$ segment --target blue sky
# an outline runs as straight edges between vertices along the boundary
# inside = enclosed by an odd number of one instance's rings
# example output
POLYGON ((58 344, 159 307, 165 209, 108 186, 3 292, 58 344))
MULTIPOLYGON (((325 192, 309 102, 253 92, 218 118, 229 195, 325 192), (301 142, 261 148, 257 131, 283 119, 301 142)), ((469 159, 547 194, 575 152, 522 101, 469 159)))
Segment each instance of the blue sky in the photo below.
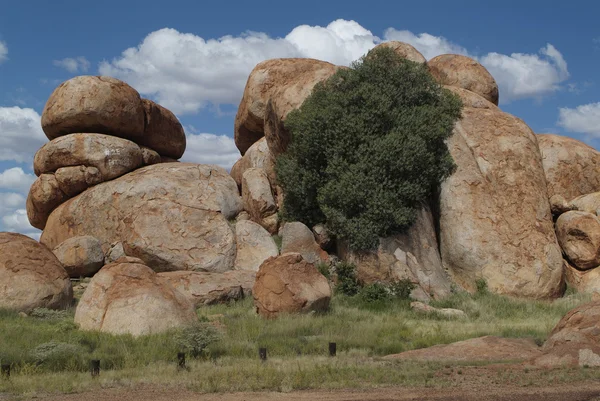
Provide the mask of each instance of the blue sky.
POLYGON ((257 0, 223 2, 131 0, 93 2, 68 0, 55 1, 32 0, 0 3, 0 230, 19 231, 35 237, 39 232, 29 226, 23 209, 29 185, 34 181, 31 162, 35 151, 47 141, 38 123, 47 97, 59 83, 76 75, 111 75, 127 81, 144 96, 156 100, 176 113, 186 128, 188 147, 183 160, 229 166, 240 156, 232 142, 233 121, 246 79, 253 66, 265 59, 279 57, 311 57, 348 65, 382 40, 401 40, 411 43, 429 59, 441 53, 461 53, 476 58, 492 72, 500 87, 501 108, 523 119, 536 132, 549 132, 572 136, 600 149, 600 74, 600 30, 597 23, 600 5, 593 1, 460 1, 396 2, 373 0, 367 2, 310 0, 291 2, 257 0))

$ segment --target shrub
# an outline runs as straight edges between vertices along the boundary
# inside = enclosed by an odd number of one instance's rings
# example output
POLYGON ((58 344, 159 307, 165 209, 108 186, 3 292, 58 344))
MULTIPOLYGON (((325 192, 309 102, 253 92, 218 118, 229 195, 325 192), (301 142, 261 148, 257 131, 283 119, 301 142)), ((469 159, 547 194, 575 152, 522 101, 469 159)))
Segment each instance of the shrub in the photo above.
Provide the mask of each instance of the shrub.
POLYGON ((197 323, 197 324, 187 327, 178 332, 175 337, 175 341, 181 351, 190 353, 192 357, 197 358, 202 355, 203 351, 210 345, 218 341, 222 338, 221 332, 215 327, 209 323, 197 323))
POLYGON ((315 266, 320 273, 328 279, 326 280, 330 280, 330 267, 328 263, 323 262, 319 262, 315 264, 315 266))
POLYGON ((485 279, 479 278, 481 279, 477 279, 475 283, 476 285, 476 294, 479 295, 484 295, 488 293, 488 287, 487 283, 485 279))
POLYGON ((336 292, 349 296, 353 296, 357 294, 360 290, 360 286, 356 274, 356 266, 350 263, 342 261, 336 264, 335 269, 337 279, 336 292))
POLYGON ((444 141, 450 137, 455 121, 460 117, 461 103, 457 97, 437 84, 424 65, 403 59, 390 49, 380 47, 353 64, 351 69, 341 69, 328 80, 317 85, 301 107, 287 115, 285 127, 293 136, 287 152, 278 157, 276 167, 278 180, 286 195, 284 201, 284 219, 301 221, 309 226, 326 221, 333 234, 347 242, 352 249, 367 249, 376 247, 379 236, 385 236, 406 229, 413 223, 420 205, 432 195, 439 185, 453 170, 454 164, 444 141))
POLYGON ((367 285, 360 290, 360 295, 363 301, 368 303, 379 302, 387 301, 391 299, 391 295, 388 287, 380 283, 374 283, 367 285))
POLYGON ((389 287, 391 293, 394 298, 405 300, 408 300, 413 289, 416 287, 414 283, 408 279, 403 279, 392 282, 389 287))
POLYGON ((30 312, 30 317, 41 319, 50 320, 59 319, 63 319, 69 316, 69 312, 65 310, 55 310, 44 308, 35 308, 30 312))
POLYGON ((30 356, 37 365, 50 371, 69 370, 84 370, 86 363, 85 358, 86 352, 82 347, 77 345, 61 342, 50 341, 39 345, 31 351, 30 356))

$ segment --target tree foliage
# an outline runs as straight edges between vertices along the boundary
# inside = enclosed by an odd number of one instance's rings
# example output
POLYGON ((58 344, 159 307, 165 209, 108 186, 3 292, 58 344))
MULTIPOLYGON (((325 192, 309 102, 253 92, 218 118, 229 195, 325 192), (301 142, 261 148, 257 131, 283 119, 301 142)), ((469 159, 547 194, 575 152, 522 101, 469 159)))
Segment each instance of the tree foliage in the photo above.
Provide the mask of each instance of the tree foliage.
POLYGON ((346 240, 352 249, 369 249, 377 246, 379 236, 384 236, 407 229, 414 222, 419 205, 428 199, 440 184, 453 170, 454 164, 444 141, 451 135, 455 121, 459 118, 462 105, 458 98, 435 82, 424 65, 406 60, 387 48, 377 48, 347 69, 341 69, 328 80, 318 84, 300 108, 289 113, 284 125, 293 137, 287 152, 278 157, 276 168, 278 180, 285 193, 283 213, 285 219, 302 221, 309 226, 323 221, 337 237, 346 240))

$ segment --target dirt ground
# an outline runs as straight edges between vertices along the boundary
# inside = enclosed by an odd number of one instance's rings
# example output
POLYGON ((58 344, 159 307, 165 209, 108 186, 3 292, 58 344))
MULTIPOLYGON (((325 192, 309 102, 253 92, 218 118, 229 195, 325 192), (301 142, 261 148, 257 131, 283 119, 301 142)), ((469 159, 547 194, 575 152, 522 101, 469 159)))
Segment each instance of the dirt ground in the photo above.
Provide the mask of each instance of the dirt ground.
POLYGON ((305 391, 286 393, 275 393, 271 392, 261 393, 205 394, 197 394, 189 391, 159 388, 121 389, 103 390, 99 392, 76 394, 45 398, 36 398, 48 401, 107 401, 111 400, 134 401, 231 401, 235 400, 254 401, 307 401, 311 400, 334 401, 356 401, 360 400, 373 401, 405 400, 458 401, 497 401, 501 400, 524 401, 600 401, 600 382, 587 382, 558 387, 517 388, 503 387, 473 388, 469 389, 463 388, 432 389, 420 388, 386 388, 363 391, 346 390, 336 391, 305 391))

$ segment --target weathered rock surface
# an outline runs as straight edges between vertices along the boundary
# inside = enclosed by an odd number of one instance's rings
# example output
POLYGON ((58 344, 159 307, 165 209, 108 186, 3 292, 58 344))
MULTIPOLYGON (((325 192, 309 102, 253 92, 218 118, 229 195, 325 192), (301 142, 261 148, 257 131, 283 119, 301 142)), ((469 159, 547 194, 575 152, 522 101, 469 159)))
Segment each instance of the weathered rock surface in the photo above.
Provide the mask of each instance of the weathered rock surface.
POLYGON ((415 301, 410 304, 411 309, 417 312, 427 314, 438 314, 445 317, 452 318, 466 318, 467 316, 465 312, 461 310, 452 308, 436 308, 429 305, 421 302, 415 301))
POLYGON ((73 134, 55 139, 41 147, 34 157, 34 173, 39 176, 44 173, 52 173, 62 167, 79 166, 95 167, 99 170, 103 181, 108 181, 141 167, 143 163, 142 153, 140 147, 132 141, 107 135, 95 134, 73 134))
POLYGON ((145 166, 150 165, 161 163, 162 161, 160 154, 152 149, 142 146, 141 149, 143 165, 145 166))
POLYGON ((478 94, 466 89, 460 87, 454 86, 444 85, 444 88, 448 89, 460 98, 462 102, 464 107, 479 108, 497 110, 499 110, 498 106, 494 104, 488 100, 478 94))
POLYGON ((144 335, 162 332, 174 328, 192 324, 198 320, 193 304, 167 280, 161 277, 137 258, 121 258, 117 262, 107 265, 98 272, 90 282, 77 307, 75 315, 75 323, 79 324, 81 329, 98 331, 116 334, 131 334, 135 336, 144 335))
POLYGON ((91 236, 83 236, 79 237, 73 237, 65 241, 52 250, 53 253, 61 263, 69 276, 74 278, 83 277, 91 277, 103 267, 105 258, 101 241, 91 236))
POLYGON ((313 234, 316 241, 319 246, 324 250, 328 250, 332 246, 333 240, 329 231, 324 224, 316 224, 312 229, 313 234))
POLYGON ((558 135, 546 134, 538 134, 537 137, 547 181, 549 198, 555 195, 561 195, 568 201, 580 196, 600 191, 600 152, 582 142, 575 139, 558 135))
POLYGON ((253 288, 253 295, 257 313, 264 317, 271 318, 276 317, 282 313, 304 313, 312 311, 322 311, 327 310, 331 296, 331 290, 327 279, 310 263, 302 259, 302 255, 295 253, 290 253, 269 259, 262 264, 256 276, 256 281, 253 288))
POLYGON ((235 120, 234 133, 235 142, 242 155, 247 151, 250 146, 264 136, 264 125, 266 105, 270 98, 277 104, 277 111, 280 120, 284 121, 288 113, 302 104, 317 83, 327 79, 337 71, 338 67, 329 63, 312 59, 302 58, 290 58, 288 59, 273 59, 259 63, 253 70, 249 76, 235 120))
POLYGON ((379 248, 374 252, 352 252, 341 242, 338 251, 340 257, 355 264, 357 268, 357 276, 362 283, 389 282, 406 279, 418 285, 411 293, 412 298, 420 300, 427 300, 432 296, 436 298, 443 298, 451 294, 451 280, 442 265, 442 261, 440 257, 432 212, 429 207, 424 206, 420 211, 414 224, 406 233, 380 239, 379 248))
POLYGON ((32 185, 29 192, 26 203, 26 211, 31 225, 39 229, 44 229, 49 215, 57 207, 68 199, 68 196, 61 190, 58 182, 53 174, 41 174, 32 185))
POLYGON ((137 141, 141 145, 146 146, 156 151, 160 154, 174 159, 178 159, 182 157, 186 147, 186 138, 185 133, 181 124, 177 118, 172 112, 150 100, 146 99, 142 99, 145 112, 145 128, 144 135, 137 141))
POLYGON ((571 263, 581 270, 585 270, 594 268, 600 265, 600 218, 594 214, 586 212, 574 211, 569 211, 560 215, 556 222, 556 234, 560 245, 563 251, 571 263))
POLYGON ((586 366, 595 367, 600 366, 600 301, 596 300, 586 304, 578 306, 566 314, 555 327, 541 349, 544 354, 533 361, 535 365, 546 367, 569 366, 586 366))
POLYGON ((42 113, 42 127, 48 139, 53 139, 63 135, 82 132, 94 132, 131 139, 141 138, 144 134, 144 110, 139 93, 126 83, 111 77, 101 76, 78 76, 63 83, 56 88, 49 98, 42 113))
POLYGON ((70 198, 75 196, 90 187, 99 184, 102 180, 102 175, 99 169, 95 167, 87 167, 82 165, 80 166, 74 166, 58 168, 54 174, 59 186, 60 190, 70 198))
POLYGON ((60 309, 69 307, 73 299, 73 291, 68 275, 52 252, 36 241, 24 235, 13 233, 0 233, 0 308, 28 312, 36 308, 60 309))
POLYGON ((569 203, 577 210, 594 214, 598 215, 598 211, 600 208, 600 192, 594 192, 574 198, 569 203))
POLYGON ((248 169, 253 168, 258 168, 264 170, 271 184, 275 182, 274 160, 270 152, 265 138, 261 138, 249 148, 242 158, 239 159, 233 166, 230 173, 240 188, 242 187, 242 181, 244 172, 248 169))
POLYGON ((466 56, 453 54, 444 54, 429 60, 427 64, 431 73, 440 84, 459 87, 478 94, 495 105, 498 105, 499 94, 497 83, 489 72, 478 62, 466 56))
POLYGON ((121 242, 115 242, 111 244, 110 245, 110 246, 106 252, 105 255, 105 260, 106 264, 115 262, 117 260, 121 258, 126 256, 125 251, 121 242))
POLYGON ((551 211, 553 215, 559 215, 568 211, 575 210, 575 206, 571 203, 566 201, 566 200, 563 196, 555 194, 550 197, 551 211))
POLYGON ((264 223, 264 219, 276 214, 277 207, 266 172, 262 169, 258 168, 249 168, 243 173, 242 184, 242 196, 244 208, 250 215, 252 220, 260 224, 271 232, 269 225, 264 223))
POLYGON ((237 222, 235 228, 237 253, 234 266, 236 270, 242 270, 257 271, 262 263, 267 259, 278 255, 279 253, 276 243, 271 236, 263 227, 256 223, 248 220, 237 222))
POLYGON ((580 293, 587 293, 592 294, 596 292, 600 292, 600 269, 596 268, 587 270, 580 270, 571 265, 568 261, 564 261, 564 268, 566 283, 580 293))
POLYGON ((522 297, 535 298, 547 298, 559 296, 564 288, 562 277, 562 254, 555 235, 541 159, 535 135, 524 122, 513 116, 496 110, 464 108, 462 120, 456 124, 454 135, 448 140, 448 147, 458 169, 441 185, 440 208, 440 244, 443 264, 456 283, 473 292, 476 279, 484 279, 492 292, 522 297))
POLYGON ((241 299, 247 296, 251 296, 256 276, 256 272, 252 271, 230 271, 222 273, 192 272, 176 271, 178 272, 169 272, 159 273, 158 276, 167 280, 197 308, 201 306, 227 302, 241 299))
POLYGON ((287 222, 278 233, 282 237, 281 253, 299 253, 303 259, 310 263, 317 263, 328 259, 327 253, 321 249, 312 232, 307 226, 300 222, 287 222))
POLYGON ((49 218, 41 239, 42 243, 51 248, 74 236, 91 235, 102 241, 105 253, 114 242, 122 242, 126 255, 138 257, 156 271, 188 270, 222 272, 233 269, 235 257, 235 236, 227 221, 240 213, 242 204, 236 184, 226 171, 220 167, 185 163, 168 163, 144 167, 117 179, 97 185, 58 207, 49 218))
POLYGON ((411 45, 403 42, 397 41, 387 41, 389 42, 384 42, 376 46, 373 50, 384 47, 392 49, 396 54, 408 60, 419 63, 426 63, 425 57, 415 48, 411 45))
POLYGON ((537 357, 541 354, 541 350, 532 339, 519 339, 490 336, 470 339, 445 345, 438 345, 426 348, 408 351, 398 354, 385 356, 386 359, 401 359, 427 361, 453 361, 480 362, 521 361, 537 357))

